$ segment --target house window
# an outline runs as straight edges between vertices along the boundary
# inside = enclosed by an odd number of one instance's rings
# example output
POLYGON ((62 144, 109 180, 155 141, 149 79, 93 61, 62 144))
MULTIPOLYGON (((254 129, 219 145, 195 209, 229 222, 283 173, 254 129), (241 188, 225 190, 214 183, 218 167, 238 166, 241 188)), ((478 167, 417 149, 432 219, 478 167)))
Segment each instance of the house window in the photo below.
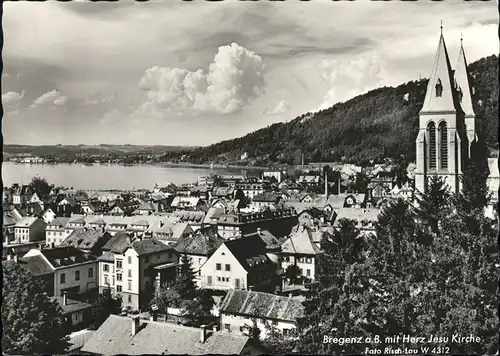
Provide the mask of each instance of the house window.
POLYGON ((226 264, 225 267, 225 271, 230 271, 231 269, 230 268, 230 264, 226 264))
POLYGON ((240 332, 244 332, 244 326, 240 326, 240 332))
POLYGON ((121 273, 117 273, 116 278, 117 276, 117 281, 122 281, 122 274, 121 273))
POLYGON ((238 279, 235 279, 235 288, 238 289, 240 288, 240 279, 236 278, 238 279))
POLYGON ((103 267, 103 271, 105 272, 109 272, 109 266, 106 264, 104 264, 103 267))
POLYGON ((132 290, 131 282, 129 280, 128 285, 128 290, 132 290))
POLYGON ((278 325, 278 321, 274 320, 272 321, 272 325, 277 326, 278 325))
POLYGON ((122 286, 121 285, 117 285, 117 292, 122 292, 122 286))
POLYGON ((438 80, 435 86, 436 92, 436 97, 441 97, 442 95, 443 88, 440 78, 438 78, 438 80))
POLYGON ((108 278, 109 277, 105 275, 104 278, 104 284, 107 285, 109 284, 108 278))
POLYGON ((230 324, 225 324, 224 327, 225 330, 229 332, 231 331, 231 327, 230 324))
POLYGON ((130 295, 128 295, 128 302, 131 303, 132 303, 132 296, 130 295))
POLYGON ((309 276, 311 275, 311 270, 309 269, 306 270, 306 275, 309 276))
POLYGON ((122 260, 117 260, 116 262, 117 268, 122 268, 122 260))
POLYGON ((88 270, 88 278, 93 278, 93 269, 91 266, 88 270))
POLYGON ((207 276, 207 285, 210 286, 212 285, 212 276, 207 276))
POLYGON ((216 270, 219 271, 221 270, 221 265, 222 264, 218 263, 216 265, 216 270))
POLYGON ((128 271, 128 278, 131 278, 132 276, 132 272, 130 268, 128 271))
POLYGON ((128 264, 132 264, 132 260, 131 256, 128 256, 128 264))
POLYGON ((60 283, 63 284, 65 283, 65 273, 62 273, 60 276, 60 283))
POLYGON ((79 281, 80 279, 80 271, 78 270, 76 271, 75 272, 75 281, 79 281))
POLYGON ((221 277, 219 276, 217 276, 217 281, 221 281, 221 277))

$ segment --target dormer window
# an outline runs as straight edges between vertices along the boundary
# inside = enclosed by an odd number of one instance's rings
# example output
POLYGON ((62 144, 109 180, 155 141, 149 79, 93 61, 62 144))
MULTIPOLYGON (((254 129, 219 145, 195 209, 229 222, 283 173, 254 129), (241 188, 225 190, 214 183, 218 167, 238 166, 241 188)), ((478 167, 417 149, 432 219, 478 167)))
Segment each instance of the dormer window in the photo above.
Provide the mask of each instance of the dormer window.
POLYGON ((436 91, 436 97, 441 97, 442 95, 443 87, 440 79, 438 77, 438 80, 435 87, 436 91))

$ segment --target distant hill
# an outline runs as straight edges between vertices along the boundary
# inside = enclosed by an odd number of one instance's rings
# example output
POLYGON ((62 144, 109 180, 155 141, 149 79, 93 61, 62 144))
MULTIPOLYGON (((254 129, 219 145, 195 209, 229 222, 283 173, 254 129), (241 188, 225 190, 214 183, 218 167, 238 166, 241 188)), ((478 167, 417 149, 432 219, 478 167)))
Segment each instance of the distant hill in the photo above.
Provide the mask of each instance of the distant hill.
MULTIPOLYGON (((287 123, 277 123, 242 137, 195 149, 190 152, 185 151, 185 160, 194 163, 219 163, 247 165, 262 165, 274 162, 279 163, 299 164, 303 153, 306 161, 317 161, 329 162, 342 160, 353 163, 362 163, 372 159, 378 160, 384 157, 396 158, 403 154, 410 160, 415 160, 415 142, 418 130, 418 114, 423 103, 428 79, 405 83, 395 88, 387 87, 376 89, 345 102, 336 104, 325 110, 313 114, 309 113, 302 115, 287 123)), ((478 135, 485 140, 492 151, 498 149, 498 56, 493 55, 479 60, 469 65, 475 92, 473 100, 477 119, 478 135)), ((177 151, 165 154, 164 160, 171 160, 179 156, 177 151)))
POLYGON ((40 146, 20 145, 3 145, 3 153, 7 155, 18 154, 29 154, 42 156, 63 154, 61 155, 74 154, 92 155, 121 154, 141 154, 158 153, 156 154, 183 152, 189 152, 197 147, 175 146, 157 146, 129 145, 115 145, 103 144, 101 145, 44 145, 40 146))

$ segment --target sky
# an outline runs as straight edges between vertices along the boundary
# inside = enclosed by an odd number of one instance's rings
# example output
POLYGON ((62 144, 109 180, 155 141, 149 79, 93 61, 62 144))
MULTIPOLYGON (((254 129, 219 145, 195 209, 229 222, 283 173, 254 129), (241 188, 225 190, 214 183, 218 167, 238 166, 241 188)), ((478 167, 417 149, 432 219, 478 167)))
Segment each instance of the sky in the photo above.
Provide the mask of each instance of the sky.
POLYGON ((250 2, 171 1, 161 3, 107 2, 94 3, 78 2, 4 2, 3 7, 4 45, 3 49, 2 98, 4 113, 2 127, 5 144, 112 144, 205 145, 240 136, 275 123, 289 121, 307 112, 314 112, 381 86, 394 86, 429 75, 439 38, 441 19, 452 66, 457 62, 461 32, 468 62, 499 52, 497 2, 468 2, 457 0, 442 2, 328 2, 324 1, 250 2))

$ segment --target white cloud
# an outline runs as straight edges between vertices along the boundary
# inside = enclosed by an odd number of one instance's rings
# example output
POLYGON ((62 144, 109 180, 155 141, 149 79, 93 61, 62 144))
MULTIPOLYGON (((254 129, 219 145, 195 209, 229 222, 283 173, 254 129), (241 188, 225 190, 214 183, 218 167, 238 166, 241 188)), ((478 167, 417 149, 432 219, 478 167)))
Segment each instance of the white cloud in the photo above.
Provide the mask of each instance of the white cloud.
POLYGON ((62 95, 59 91, 55 90, 46 93, 36 99, 30 107, 32 109, 38 108, 57 107, 61 107, 65 105, 67 101, 67 97, 62 95))
POLYGON ((25 93, 24 89, 21 93, 19 93, 12 91, 2 94, 2 103, 6 109, 7 108, 18 106, 20 100, 24 97, 25 93))
POLYGON ((319 110, 325 109, 338 102, 344 101, 377 87, 382 83, 385 77, 384 72, 384 67, 385 61, 378 55, 374 53, 367 53, 351 61, 335 60, 337 59, 328 60, 324 59, 320 61, 317 68, 321 79, 326 82, 330 88, 324 97, 319 110))
POLYGON ((266 109, 265 111, 264 109, 264 114, 269 115, 277 115, 282 114, 286 112, 290 109, 291 105, 289 101, 285 100, 281 100, 276 106, 276 107, 271 110, 266 109))
POLYGON ((140 108, 149 114, 156 111, 168 111, 213 112, 227 114, 238 112, 253 99, 261 95, 264 84, 264 74, 265 66, 261 57, 233 42, 230 46, 220 46, 206 74, 202 69, 191 71, 182 68, 154 67, 147 69, 139 83, 140 88, 147 92, 147 100, 140 108))
POLYGON ((84 103, 87 105, 99 105, 106 104, 116 99, 116 94, 111 94, 113 95, 101 96, 97 96, 92 98, 86 99, 84 103))

